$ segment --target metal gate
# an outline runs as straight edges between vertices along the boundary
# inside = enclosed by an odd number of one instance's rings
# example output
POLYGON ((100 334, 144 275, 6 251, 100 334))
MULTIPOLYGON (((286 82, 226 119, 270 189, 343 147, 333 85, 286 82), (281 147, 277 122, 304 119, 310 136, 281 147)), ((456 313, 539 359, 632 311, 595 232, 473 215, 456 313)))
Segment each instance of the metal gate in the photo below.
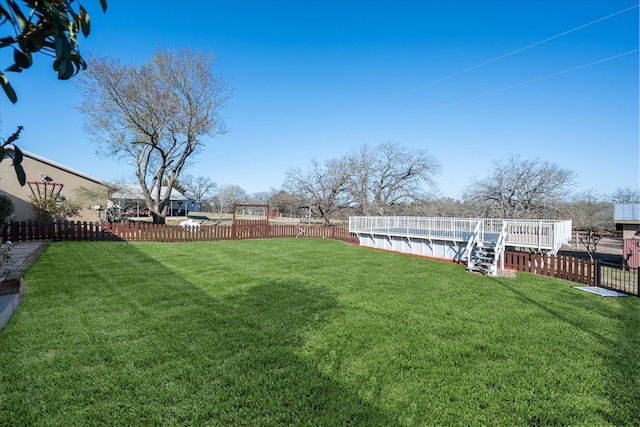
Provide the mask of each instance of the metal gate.
POLYGON ((597 268, 598 286, 626 293, 637 296, 640 296, 640 278, 639 269, 617 264, 607 263, 601 261, 597 263, 597 268))

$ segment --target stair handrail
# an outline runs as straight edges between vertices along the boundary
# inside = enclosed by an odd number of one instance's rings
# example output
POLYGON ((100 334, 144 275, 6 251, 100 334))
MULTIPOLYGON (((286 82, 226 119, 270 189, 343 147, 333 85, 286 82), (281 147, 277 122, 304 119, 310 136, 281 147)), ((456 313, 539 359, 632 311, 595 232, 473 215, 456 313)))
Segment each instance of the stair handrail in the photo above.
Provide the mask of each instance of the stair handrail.
POLYGON ((477 242, 479 238, 483 222, 482 220, 478 220, 474 229, 466 246, 467 264, 468 268, 472 267, 472 262, 471 253, 477 242))
POLYGON ((507 221, 503 221, 501 230, 496 243, 494 251, 495 257, 496 268, 498 268, 498 261, 499 259, 504 270, 504 254, 506 246, 506 237, 507 221))
POLYGON ((563 245, 568 243, 571 238, 572 220, 565 220, 563 221, 557 221, 553 223, 553 250, 552 254, 555 256, 563 245))

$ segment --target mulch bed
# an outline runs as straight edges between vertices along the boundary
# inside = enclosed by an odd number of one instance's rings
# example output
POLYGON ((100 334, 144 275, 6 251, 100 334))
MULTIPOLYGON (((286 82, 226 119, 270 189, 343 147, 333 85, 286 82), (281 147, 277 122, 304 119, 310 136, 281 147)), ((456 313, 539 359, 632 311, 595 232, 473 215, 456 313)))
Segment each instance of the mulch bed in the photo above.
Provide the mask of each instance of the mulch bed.
POLYGON ((0 295, 5 295, 16 294, 20 293, 20 288, 21 282, 20 278, 14 278, 10 279, 6 279, 0 283, 0 295))

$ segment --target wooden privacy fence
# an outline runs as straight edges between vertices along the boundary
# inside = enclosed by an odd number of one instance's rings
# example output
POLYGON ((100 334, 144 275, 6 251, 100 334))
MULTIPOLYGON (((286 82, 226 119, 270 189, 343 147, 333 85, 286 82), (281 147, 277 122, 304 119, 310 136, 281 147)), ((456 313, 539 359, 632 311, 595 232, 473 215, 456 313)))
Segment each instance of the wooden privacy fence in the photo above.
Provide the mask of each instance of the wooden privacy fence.
POLYGON ((623 292, 631 295, 640 296, 640 269, 623 265, 607 263, 596 260, 592 261, 589 259, 558 255, 550 255, 519 252, 505 252, 505 269, 520 271, 559 278, 590 286, 597 286, 623 292))
POLYGON ((597 286, 597 262, 586 259, 566 256, 507 251, 504 255, 506 269, 527 272, 535 274, 559 278, 591 286, 597 286))
MULTIPOLYGON (((271 224, 263 220, 237 220, 234 225, 206 225, 187 227, 132 222, 124 223, 107 223, 58 221, 54 223, 16 222, 5 225, 2 229, 3 242, 10 240, 14 242, 42 240, 63 241, 136 241, 159 242, 183 242, 290 237, 326 238, 354 244, 359 244, 358 237, 342 227, 306 226, 291 224, 271 224)), ((637 268, 605 264, 587 259, 558 255, 552 255, 507 251, 504 255, 506 269, 559 278, 590 286, 601 286, 640 296, 640 273, 637 268)))
POLYGON ((72 240, 77 241, 137 241, 160 242, 184 242, 284 237, 304 237, 327 238, 357 244, 359 239, 350 233, 347 229, 340 227, 309 226, 270 224, 262 220, 241 220, 232 225, 202 225, 198 227, 183 227, 176 225, 163 225, 138 222, 116 223, 107 223, 63 221, 58 221, 54 223, 16 222, 5 225, 2 230, 2 236, 3 242, 9 240, 15 242, 41 240, 64 241, 72 240))

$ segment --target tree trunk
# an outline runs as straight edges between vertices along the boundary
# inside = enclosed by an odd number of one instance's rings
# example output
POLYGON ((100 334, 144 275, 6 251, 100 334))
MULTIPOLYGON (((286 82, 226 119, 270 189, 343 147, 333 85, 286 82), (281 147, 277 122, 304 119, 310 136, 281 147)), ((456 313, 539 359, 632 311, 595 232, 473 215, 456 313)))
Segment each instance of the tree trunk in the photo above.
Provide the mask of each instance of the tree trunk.
POLYGON ((152 217, 153 219, 153 223, 156 224, 164 224, 166 223, 166 219, 165 217, 154 212, 151 212, 152 217))
POLYGON ((329 218, 327 213, 319 206, 318 205, 318 210, 321 216, 324 221, 324 225, 327 226, 331 225, 331 222, 329 218))

